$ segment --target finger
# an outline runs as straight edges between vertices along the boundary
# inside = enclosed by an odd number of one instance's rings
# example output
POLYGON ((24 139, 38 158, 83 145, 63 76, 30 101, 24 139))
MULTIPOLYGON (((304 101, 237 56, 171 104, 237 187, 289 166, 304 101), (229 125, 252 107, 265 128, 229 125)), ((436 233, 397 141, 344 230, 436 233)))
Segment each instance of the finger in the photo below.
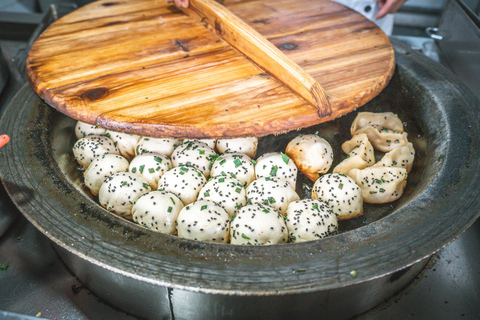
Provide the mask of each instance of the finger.
POLYGON ((9 136, 4 134, 5 135, 1 135, 0 138, 0 148, 4 146, 4 145, 10 141, 10 140, 9 136))
POLYGON ((384 5, 386 0, 377 0, 377 2, 379 9, 382 9, 384 5))
POLYGON ((389 13, 393 14, 394 13, 407 1, 405 0, 386 0, 383 6, 378 5, 380 9, 376 16, 376 19, 380 19, 387 15, 389 13))
POLYGON ((187 8, 189 5, 189 0, 175 0, 175 4, 179 7, 183 8, 187 8))

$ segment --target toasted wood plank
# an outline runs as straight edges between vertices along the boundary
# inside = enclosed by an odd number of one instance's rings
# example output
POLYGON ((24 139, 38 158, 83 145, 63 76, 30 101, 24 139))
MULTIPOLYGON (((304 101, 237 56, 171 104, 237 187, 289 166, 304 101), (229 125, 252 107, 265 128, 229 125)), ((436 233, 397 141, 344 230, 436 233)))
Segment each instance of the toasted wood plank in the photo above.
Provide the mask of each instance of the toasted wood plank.
POLYGON ((199 22, 204 23, 213 32, 233 47, 249 58, 259 66, 302 97, 318 110, 320 117, 326 116, 331 114, 330 104, 322 87, 317 81, 267 40, 260 34, 220 4, 212 0, 191 0, 188 8, 182 8, 182 11, 199 22))
POLYGON ((257 31, 313 77, 329 93, 332 115, 322 117, 307 102, 214 34, 173 6, 156 0, 114 1, 105 0, 91 3, 60 19, 48 28, 33 45, 27 60, 27 73, 32 86, 45 101, 62 112, 77 119, 115 130, 121 130, 148 136, 191 138, 252 136, 260 136, 288 131, 330 120, 345 114, 368 102, 386 86, 394 70, 394 54, 387 37, 372 23, 359 14, 331 1, 306 0, 300 5, 295 0, 224 0, 224 5, 257 31))

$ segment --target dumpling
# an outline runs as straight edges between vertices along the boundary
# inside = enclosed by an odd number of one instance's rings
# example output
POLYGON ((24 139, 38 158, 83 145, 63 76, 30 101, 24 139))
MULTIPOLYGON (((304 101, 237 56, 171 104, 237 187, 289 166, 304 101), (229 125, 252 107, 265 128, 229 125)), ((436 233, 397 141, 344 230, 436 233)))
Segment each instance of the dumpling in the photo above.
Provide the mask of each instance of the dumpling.
POLYGON ((178 224, 177 228, 178 232, 178 236, 183 238, 208 242, 227 243, 229 239, 230 227, 230 217, 224 209, 212 202, 201 200, 190 204, 184 207, 180 212, 177 220, 178 224))
POLYGON ((299 170, 312 181, 318 180, 319 174, 326 173, 330 168, 333 162, 333 153, 330 144, 324 139, 316 135, 300 135, 289 142, 286 148, 286 153, 294 162, 299 170))
POLYGON ((79 164, 83 166, 84 169, 87 169, 93 159, 107 153, 114 154, 120 154, 118 149, 110 138, 103 136, 90 135, 80 139, 76 141, 73 147, 73 153, 75 158, 79 164))
POLYGON ((222 154, 229 152, 232 153, 243 153, 247 155, 251 158, 254 158, 257 152, 258 142, 258 137, 245 137, 243 138, 221 139, 217 139, 216 145, 217 151, 222 154))
POLYGON ((172 193, 160 191, 152 191, 141 196, 136 202, 132 209, 132 213, 133 221, 147 228, 161 233, 174 235, 176 231, 176 223, 179 213, 184 206, 181 200, 172 193))
POLYGON ((360 170, 358 169, 352 169, 348 174, 360 187, 362 191, 364 201, 368 203, 385 203, 393 201, 399 198, 403 193, 406 183, 407 173, 406 169, 402 168, 386 167, 380 166, 378 167, 371 167, 360 170))
POLYGON ((384 128, 391 131, 400 132, 404 132, 403 124, 396 114, 390 112, 380 113, 364 112, 360 112, 357 116, 353 122, 351 128, 351 135, 353 136, 357 134, 357 131, 365 127, 370 126, 376 128, 380 130, 384 128))
POLYGON ((121 155, 130 160, 135 156, 135 149, 139 140, 140 140, 140 136, 136 135, 107 130, 105 135, 113 140, 119 150, 121 155))
POLYGON ((199 193, 197 200, 207 200, 216 203, 226 210, 231 217, 238 209, 246 204, 246 194, 245 187, 241 184, 239 180, 232 177, 219 176, 215 176, 208 181, 202 188, 199 193))
POLYGON ((138 155, 148 153, 155 153, 163 155, 170 157, 172 153, 176 147, 182 144, 182 140, 175 139, 155 138, 145 137, 141 137, 136 146, 135 150, 135 154, 138 155))
POLYGON ((337 216, 338 220, 343 220, 358 217, 363 213, 363 200, 362 191, 353 179, 343 174, 332 173, 321 176, 315 183, 312 190, 312 199, 324 201, 327 205, 331 207, 334 212, 337 216))
POLYGON ((151 191, 151 189, 147 182, 141 177, 139 175, 128 172, 120 172, 112 175, 107 178, 100 188, 99 193, 99 201, 102 206, 108 210, 115 213, 120 216, 130 220, 132 220, 132 208, 135 203, 142 195, 151 191))
POLYGON ((220 175, 233 177, 237 179, 245 186, 251 183, 255 178, 255 172, 254 165, 251 158, 245 154, 237 153, 229 153, 220 156, 215 160, 212 166, 211 172, 211 176, 216 176, 220 175))
POLYGON ((255 168, 255 172, 257 179, 263 177, 273 177, 282 179, 287 181, 295 191, 298 170, 295 164, 286 154, 282 153, 266 153, 258 158, 256 162, 255 168))
POLYGON ((411 171, 415 155, 415 151, 413 147, 413 144, 409 142, 404 146, 398 147, 387 153, 383 157, 379 162, 374 165, 374 167, 380 166, 387 167, 392 167, 405 168, 407 171, 407 173, 411 171))
POLYGON ((105 134, 106 130, 106 129, 80 121, 77 121, 75 128, 75 132, 77 139, 79 139, 92 135, 101 135, 105 134))
POLYGON ((193 167, 197 169, 207 178, 210 176, 211 162, 212 157, 214 158, 216 154, 209 146, 204 143, 197 140, 190 140, 185 143, 175 148, 171 156, 172 162, 174 167, 183 166, 193 167))
POLYGON ((348 154, 347 158, 345 159, 333 169, 333 173, 338 173, 345 174, 349 171, 354 168, 362 169, 366 167, 371 166, 375 163, 375 159, 374 150, 366 135, 364 134, 360 134, 355 136, 350 140, 346 142, 342 146, 343 151, 348 154))
POLYGON ((98 157, 93 160, 90 165, 87 169, 84 174, 84 183, 90 190, 93 195, 98 195, 101 186, 106 178, 111 175, 118 172, 127 172, 129 165, 128 160, 123 157, 119 155, 113 154, 105 154, 98 157))
POLYGON ((164 191, 171 192, 179 197, 185 205, 189 204, 195 201, 199 192, 205 183, 207 182, 203 174, 195 168, 191 167, 180 166, 169 170, 161 177, 158 183, 158 191, 164 191))
POLYGON ((289 237, 292 242, 301 242, 321 239, 338 233, 338 221, 336 216, 332 209, 322 201, 309 199, 305 199, 290 203, 286 212, 286 225, 289 232, 289 237))
POLYGON ((247 203, 259 203, 270 206, 282 214, 286 212, 288 205, 292 202, 300 199, 298 195, 286 180, 269 177, 264 177, 253 181, 247 188, 247 203))
POLYGON ((204 143, 210 147, 213 151, 215 149, 216 141, 216 139, 186 139, 182 142, 185 143, 189 141, 199 141, 204 143))
POLYGON ((395 132, 385 128, 381 129, 380 130, 371 126, 367 126, 363 128, 356 131, 356 135, 361 134, 366 134, 369 140, 374 148, 383 152, 388 152, 396 148, 408 144, 407 136, 407 132, 395 132))
POLYGON ((137 156, 132 160, 129 166, 129 170, 130 172, 138 174, 144 178, 153 190, 157 190, 160 177, 173 167, 170 159, 163 155, 153 153, 150 153, 137 156))
POLYGON ((268 206, 260 204, 251 204, 241 208, 236 215, 233 216, 231 222, 231 244, 242 245, 266 245, 282 243, 286 243, 288 240, 288 233, 283 216, 276 210, 268 206))

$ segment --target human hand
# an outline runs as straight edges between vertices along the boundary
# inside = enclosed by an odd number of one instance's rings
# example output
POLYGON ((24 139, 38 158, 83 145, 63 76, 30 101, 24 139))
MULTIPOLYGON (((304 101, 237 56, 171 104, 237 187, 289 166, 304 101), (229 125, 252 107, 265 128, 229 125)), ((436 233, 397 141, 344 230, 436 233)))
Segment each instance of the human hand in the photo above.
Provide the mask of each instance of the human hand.
POLYGON ((174 2, 176 6, 180 7, 181 8, 188 8, 189 4, 189 0, 165 0, 170 3, 170 2, 174 2))
POLYGON ((388 14, 392 14, 396 12, 407 0, 377 0, 378 5, 380 10, 378 12, 375 18, 377 19, 381 19, 382 18, 388 14))

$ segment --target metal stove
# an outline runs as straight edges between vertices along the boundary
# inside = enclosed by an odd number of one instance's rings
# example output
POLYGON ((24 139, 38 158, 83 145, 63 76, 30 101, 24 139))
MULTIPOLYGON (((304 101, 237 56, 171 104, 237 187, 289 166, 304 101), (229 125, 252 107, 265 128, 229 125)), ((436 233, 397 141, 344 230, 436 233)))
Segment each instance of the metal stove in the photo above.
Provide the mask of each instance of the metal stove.
MULTIPOLYGON (((104 302, 83 286, 61 261, 49 240, 32 226, 17 210, 7 195, 2 185, 0 185, 0 319, 30 319, 34 318, 83 320, 88 319, 137 319, 104 302)), ((477 255, 480 250, 480 221, 478 221, 456 240, 434 255, 418 277, 398 294, 357 319, 480 319, 480 260, 477 255)), ((26 81, 25 69, 25 58, 32 41, 52 22, 59 17, 91 1, 85 0, 68 1, 52 0, 0 0, 0 115, 15 94, 26 81)), ((437 1, 411 0, 399 15, 400 19, 394 30, 394 37, 406 42, 436 61, 452 67, 459 77, 468 79, 466 84, 478 90, 478 77, 472 79, 472 73, 480 64, 467 68, 454 58, 455 51, 449 46, 445 57, 441 48, 449 45, 448 39, 443 45, 425 36, 423 25, 412 25, 411 21, 425 22, 422 16, 437 24, 441 10, 437 1)), ((476 16, 480 10, 479 1, 465 1, 476 16)), ((446 8, 458 14, 457 1, 449 1, 446 8)), ((459 18, 450 18, 444 13, 440 22, 446 24, 459 18)), ((431 29, 430 33, 440 37, 442 32, 440 27, 440 31, 431 29)), ((476 21, 470 16, 474 27, 476 21)), ((473 56, 479 57, 478 50, 473 56)))

